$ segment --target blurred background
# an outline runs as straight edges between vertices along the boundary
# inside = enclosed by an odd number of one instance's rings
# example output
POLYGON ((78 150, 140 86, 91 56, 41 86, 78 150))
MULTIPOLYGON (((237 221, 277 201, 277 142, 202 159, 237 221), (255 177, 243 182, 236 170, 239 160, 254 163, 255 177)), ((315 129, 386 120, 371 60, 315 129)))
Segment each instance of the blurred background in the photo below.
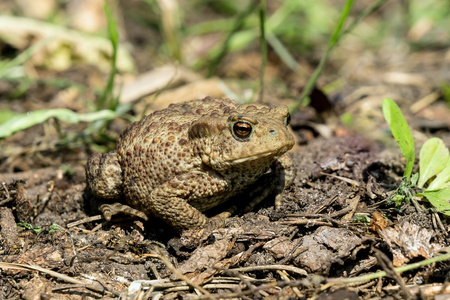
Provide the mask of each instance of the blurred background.
POLYGON ((0 2, 0 135, 1 171, 17 171, 74 160, 81 163, 91 151, 106 151, 112 148, 119 132, 132 121, 171 103, 209 96, 231 98, 239 102, 256 101, 289 105, 295 114, 292 124, 303 144, 318 136, 344 135, 354 131, 378 140, 391 140, 380 111, 383 97, 390 97, 400 104, 412 126, 419 129, 418 140, 424 140, 427 132, 440 132, 445 142, 449 124, 448 104, 450 100, 450 2, 444 0, 380 1, 283 0, 264 1, 244 0, 239 1, 197 0, 192 1, 154 0, 104 1, 99 0, 10 0, 0 2), (338 37, 308 99, 299 103, 300 94, 326 52, 345 7, 351 8, 338 37), (54 153, 42 159, 19 160, 31 153, 54 153), (265 36, 261 39, 261 20, 263 20, 265 36))

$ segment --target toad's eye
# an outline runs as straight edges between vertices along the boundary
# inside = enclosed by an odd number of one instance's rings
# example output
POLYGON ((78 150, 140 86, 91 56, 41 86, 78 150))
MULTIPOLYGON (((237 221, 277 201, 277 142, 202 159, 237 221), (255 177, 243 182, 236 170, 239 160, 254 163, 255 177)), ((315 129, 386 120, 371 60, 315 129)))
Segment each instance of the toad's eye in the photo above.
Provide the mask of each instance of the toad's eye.
POLYGON ((233 126, 233 132, 236 137, 241 139, 245 139, 249 137, 252 131, 252 126, 248 122, 238 121, 240 122, 236 122, 233 126))
POLYGON ((291 116, 290 113, 288 113, 285 121, 286 122, 286 126, 290 124, 291 120, 291 116))

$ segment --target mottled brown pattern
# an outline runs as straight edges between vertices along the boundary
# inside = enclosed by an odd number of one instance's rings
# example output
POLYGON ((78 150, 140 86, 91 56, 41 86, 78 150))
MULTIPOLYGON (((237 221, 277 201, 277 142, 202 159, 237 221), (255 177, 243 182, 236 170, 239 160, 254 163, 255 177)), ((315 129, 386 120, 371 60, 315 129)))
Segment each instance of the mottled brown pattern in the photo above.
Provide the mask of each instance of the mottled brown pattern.
MULTIPOLYGON (((149 215, 158 216, 175 228, 183 229, 204 227, 208 220, 202 212, 216 206, 233 196, 244 192, 260 178, 274 170, 274 162, 294 146, 294 138, 287 128, 289 116, 287 108, 283 106, 270 107, 259 104, 248 104, 240 105, 229 99, 214 99, 208 97, 202 100, 197 100, 171 105, 166 109, 157 111, 134 123, 122 133, 117 143, 117 150, 107 154, 91 156, 86 166, 87 182, 94 195, 103 198, 116 198, 123 194, 129 205, 149 215)), ((265 196, 269 192, 280 192, 280 180, 275 184, 269 184, 263 187, 265 196)), ((272 172, 273 176, 285 178, 284 174, 272 172)), ((283 186, 287 184, 282 180, 283 186)))

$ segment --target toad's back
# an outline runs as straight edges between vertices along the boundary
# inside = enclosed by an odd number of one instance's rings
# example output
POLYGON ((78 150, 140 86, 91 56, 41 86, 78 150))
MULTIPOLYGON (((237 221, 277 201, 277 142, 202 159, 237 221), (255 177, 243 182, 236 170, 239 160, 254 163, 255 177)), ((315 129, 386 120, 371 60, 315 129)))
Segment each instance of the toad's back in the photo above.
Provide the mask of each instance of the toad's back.
POLYGON ((122 133, 117 144, 117 151, 119 155, 119 159, 123 172, 123 183, 124 191, 128 201, 136 205, 149 194, 154 187, 158 186, 179 174, 186 173, 200 167, 201 162, 198 157, 193 157, 193 149, 188 137, 188 131, 192 123, 205 116, 216 118, 227 116, 239 106, 234 101, 227 99, 216 99, 208 97, 202 100, 191 101, 180 104, 173 104, 163 110, 157 111, 134 123, 122 133))

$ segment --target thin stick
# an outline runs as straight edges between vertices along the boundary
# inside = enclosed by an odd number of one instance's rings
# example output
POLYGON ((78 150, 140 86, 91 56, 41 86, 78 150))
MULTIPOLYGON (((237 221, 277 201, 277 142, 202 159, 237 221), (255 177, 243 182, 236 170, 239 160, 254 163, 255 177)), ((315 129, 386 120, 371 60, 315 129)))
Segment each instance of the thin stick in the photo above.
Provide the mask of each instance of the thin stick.
MULTIPOLYGON (((341 284, 349 284, 363 282, 383 277, 384 277, 388 274, 384 271, 381 271, 373 273, 364 275, 358 277, 346 278, 331 278, 327 279, 328 283, 323 286, 320 290, 325 290, 334 285, 341 284)), ((431 258, 423 261, 402 266, 394 269, 395 272, 401 274, 401 273, 438 262, 443 261, 450 259, 450 253, 446 253, 446 254, 431 258)))
POLYGON ((33 265, 29 265, 14 263, 0 262, 0 268, 7 269, 13 269, 27 271, 36 271, 50 275, 64 281, 80 286, 82 286, 92 291, 103 293, 106 291, 108 291, 116 295, 120 295, 117 291, 108 290, 98 284, 90 284, 63 274, 47 269, 37 266, 33 265))
POLYGON ((209 298, 213 298, 213 297, 209 292, 199 285, 191 280, 186 276, 179 271, 164 255, 160 254, 155 254, 151 253, 153 254, 147 254, 144 256, 153 257, 154 257, 162 261, 166 266, 169 270, 173 272, 175 276, 182 280, 187 284, 193 288, 196 289, 202 293, 207 297, 209 298))
POLYGON ((284 265, 263 265, 259 266, 244 267, 236 268, 232 268, 228 270, 232 271, 247 272, 257 271, 278 270, 284 270, 304 276, 307 276, 307 272, 303 269, 292 266, 284 265))

